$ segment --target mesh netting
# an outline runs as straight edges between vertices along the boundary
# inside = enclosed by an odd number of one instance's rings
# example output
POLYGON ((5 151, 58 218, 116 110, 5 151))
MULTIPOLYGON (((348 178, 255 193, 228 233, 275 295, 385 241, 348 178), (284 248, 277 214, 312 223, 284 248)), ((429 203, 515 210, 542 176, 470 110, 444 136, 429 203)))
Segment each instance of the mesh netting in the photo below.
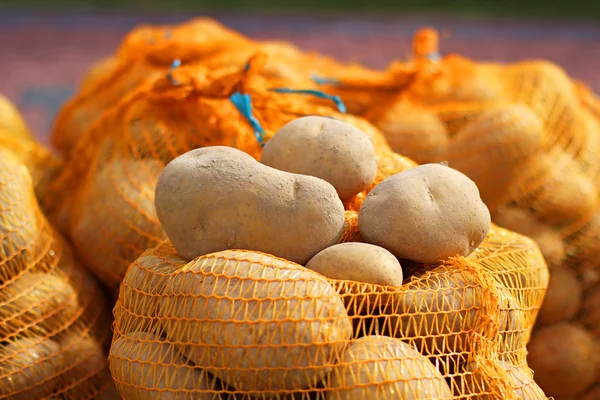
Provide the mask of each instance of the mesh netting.
MULTIPOLYGON (((438 51, 438 35, 433 29, 423 28, 414 36, 413 55, 409 61, 392 63, 385 71, 354 73, 348 70, 331 71, 331 80, 324 86, 328 93, 340 95, 347 104, 362 103, 362 108, 355 110, 381 129, 392 149, 421 163, 447 161, 476 182, 495 223, 533 238, 538 244, 556 278, 550 281, 548 301, 542 307, 540 325, 552 330, 556 324, 571 320, 580 311, 581 293, 600 283, 600 211, 598 199, 600 172, 600 102, 587 86, 571 79, 560 67, 543 60, 523 61, 506 65, 475 62, 454 54, 441 57, 438 51)), ((556 357, 552 368, 535 369, 537 379, 548 394, 560 399, 577 398, 598 379, 589 379, 597 365, 590 361, 576 368, 556 357), (558 376, 570 376, 571 371, 577 371, 578 384, 562 384, 558 376)), ((560 341, 561 355, 568 359, 582 358, 576 345, 560 341)), ((530 361, 536 365, 546 365, 548 356, 538 353, 530 354, 530 361)), ((600 339, 597 332, 589 327, 582 335, 596 342, 600 339)))
MULTIPOLYGON (((242 250, 229 250, 202 256, 190 262, 183 260, 168 241, 143 253, 127 270, 115 309, 114 337, 109 358, 110 369, 120 394, 127 399, 158 398, 218 398, 355 399, 396 399, 400 398, 441 399, 547 399, 534 381, 526 360, 526 346, 548 282, 548 271, 538 247, 528 238, 493 226, 484 243, 468 258, 453 258, 438 266, 414 266, 415 271, 400 288, 329 279, 300 265, 262 253, 242 250)), ((352 211, 347 211, 347 233, 353 232, 352 211)), ((361 240, 347 235, 345 240, 361 240)))
POLYGON ((117 396, 106 363, 106 356, 111 337, 110 327, 111 321, 110 308, 105 294, 94 279, 77 263, 68 245, 60 235, 52 229, 40 210, 35 197, 32 178, 23 162, 10 151, 0 147, 0 398, 21 399, 63 398, 68 399, 113 399, 117 396))
MULTIPOLYGON (((115 292, 129 264, 148 248, 155 246, 166 238, 154 210, 154 186, 163 166, 175 157, 195 148, 213 145, 224 145, 238 148, 258 158, 262 148, 260 142, 265 142, 283 125, 296 118, 307 115, 329 116, 355 124, 371 137, 377 150, 389 153, 389 148, 379 131, 362 119, 341 113, 336 107, 336 99, 322 98, 315 85, 298 87, 284 78, 275 78, 262 74, 267 60, 265 53, 260 53, 235 68, 209 70, 202 66, 182 66, 156 79, 149 80, 98 119, 75 146, 73 156, 67 159, 64 169, 53 184, 44 204, 56 223, 70 238, 83 262, 115 292)), ((381 167, 380 176, 395 165, 413 165, 407 159, 399 156, 381 167)))

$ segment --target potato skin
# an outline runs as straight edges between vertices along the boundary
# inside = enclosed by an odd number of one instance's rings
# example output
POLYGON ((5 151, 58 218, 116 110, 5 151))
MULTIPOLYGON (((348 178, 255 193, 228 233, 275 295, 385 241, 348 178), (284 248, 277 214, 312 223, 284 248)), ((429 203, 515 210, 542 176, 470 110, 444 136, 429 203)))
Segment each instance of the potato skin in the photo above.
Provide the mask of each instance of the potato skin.
POLYGON ((175 345, 161 340, 157 335, 141 332, 135 332, 115 339, 112 345, 109 358, 109 366, 120 394, 126 399, 143 399, 158 398, 168 400, 188 400, 197 399, 201 400, 218 399, 218 395, 206 391, 214 390, 210 377, 203 371, 186 364, 185 360, 176 350, 175 345))
POLYGON ((331 391, 327 392, 327 400, 382 399, 400 399, 404 400, 429 399, 453 399, 452 392, 441 374, 429 360, 408 344, 400 340, 385 336, 371 335, 352 341, 342 355, 340 362, 332 371, 330 381, 328 386, 331 391))
POLYGON ((180 349, 195 365, 202 367, 238 390, 261 392, 261 395, 274 395, 275 391, 296 390, 313 387, 327 374, 352 335, 352 326, 340 296, 325 278, 302 266, 260 252, 227 250, 195 259, 172 276, 162 296, 158 315, 169 338, 180 345, 180 349))
POLYGON ((366 242, 378 245, 387 249, 399 258, 426 263, 435 263, 457 255, 467 256, 476 249, 485 237, 490 227, 491 222, 489 210, 481 200, 477 187, 474 182, 460 172, 441 164, 425 164, 392 176, 384 180, 371 191, 364 201, 359 211, 359 229, 366 242))
POLYGON ((331 118, 316 116, 309 116, 295 119, 281 127, 271 139, 264 146, 261 157, 261 163, 279 170, 297 174, 308 175, 320 178, 333 185, 341 199, 347 199, 368 188, 375 178, 377 171, 377 159, 374 146, 369 137, 356 127, 348 123, 331 118))
POLYGON ((193 150, 173 160, 165 167, 157 183, 155 203, 158 217, 167 235, 181 256, 189 260, 203 255, 228 249, 246 249, 260 251, 303 264, 321 250, 336 243, 343 232, 345 221, 344 207, 332 185, 318 178, 279 171, 259 163, 249 155, 232 147, 214 146, 193 150))
POLYGON ((395 256, 384 248, 366 243, 354 242, 348 242, 334 245, 323 250, 314 256, 305 266, 310 269, 332 279, 349 280, 379 285, 394 286, 402 286, 403 278, 403 272, 400 263, 395 256))

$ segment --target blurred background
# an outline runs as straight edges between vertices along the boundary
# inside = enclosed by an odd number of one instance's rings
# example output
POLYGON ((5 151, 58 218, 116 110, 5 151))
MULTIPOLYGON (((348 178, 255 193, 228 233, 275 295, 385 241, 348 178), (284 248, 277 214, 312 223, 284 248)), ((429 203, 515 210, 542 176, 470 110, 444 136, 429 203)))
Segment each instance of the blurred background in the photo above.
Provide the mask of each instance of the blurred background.
POLYGON ((71 96, 84 73, 94 61, 114 51, 124 34, 139 23, 173 23, 202 15, 215 17, 229 27, 255 38, 275 38, 291 40, 303 48, 330 54, 344 61, 357 61, 373 68, 384 68, 389 61, 405 58, 410 52, 410 37, 416 29, 424 25, 436 27, 442 34, 441 53, 456 52, 477 60, 512 61, 522 59, 545 58, 560 64, 574 77, 590 84, 598 92, 600 87, 600 1, 588 0, 429 0, 401 1, 379 0, 304 0, 296 2, 264 0, 0 0, 0 90, 19 106, 32 129, 45 141, 55 115, 62 103, 71 96))

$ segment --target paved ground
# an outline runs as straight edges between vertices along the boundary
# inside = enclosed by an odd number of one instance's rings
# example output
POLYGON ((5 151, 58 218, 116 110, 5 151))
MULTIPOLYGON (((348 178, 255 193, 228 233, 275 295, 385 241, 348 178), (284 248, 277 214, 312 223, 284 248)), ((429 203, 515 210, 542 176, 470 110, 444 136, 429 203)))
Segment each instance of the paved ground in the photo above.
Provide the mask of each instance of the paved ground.
MULTIPOLYGON (((373 19, 347 18, 268 17, 221 15, 216 17, 230 27, 257 38, 281 38, 288 39, 307 49, 313 49, 336 56, 343 60, 356 60, 373 67, 381 67, 391 60, 406 57, 410 48, 410 37, 418 27, 426 25, 437 27, 444 36, 441 47, 443 52, 457 52, 479 60, 511 61, 526 58, 544 58, 560 63, 570 74, 589 83, 600 92, 600 25, 563 22, 532 23, 527 21, 463 20, 452 18, 398 17, 373 19)), ((157 18, 80 15, 60 16, 56 15, 4 14, 0 16, 0 91, 17 103, 34 131, 45 141, 53 118, 61 103, 72 94, 75 86, 85 71, 93 61, 113 51, 122 36, 137 23, 184 21, 188 16, 157 18)))

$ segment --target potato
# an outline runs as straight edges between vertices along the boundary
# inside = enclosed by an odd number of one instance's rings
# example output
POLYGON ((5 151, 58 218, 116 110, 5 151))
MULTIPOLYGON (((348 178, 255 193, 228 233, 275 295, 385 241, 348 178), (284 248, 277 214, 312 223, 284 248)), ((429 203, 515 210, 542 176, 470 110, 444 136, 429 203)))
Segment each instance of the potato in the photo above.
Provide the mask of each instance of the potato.
POLYGON ((355 400, 353 399, 400 399, 405 400, 424 399, 453 399, 452 392, 441 374, 429 360, 408 344, 390 337, 372 335, 352 341, 342 354, 340 361, 331 373, 327 395, 327 400, 342 399, 355 400))
POLYGON ((165 236, 154 209, 154 192, 157 179, 162 169, 162 163, 152 160, 138 161, 126 158, 115 158, 102 166, 82 190, 80 198, 78 197, 71 223, 70 235, 77 253, 89 269, 107 285, 115 293, 124 276, 128 266, 148 248, 153 247, 164 240, 165 236))
POLYGON ((414 344, 419 351, 426 355, 452 354, 460 357, 473 350, 472 332, 484 332, 488 323, 487 315, 490 311, 487 306, 491 299, 489 291, 484 284, 479 272, 471 268, 467 268, 464 264, 455 266, 441 266, 423 275, 404 285, 386 311, 384 327, 387 335, 400 338, 414 344))
POLYGON ((368 188, 375 178, 377 171, 377 158, 373 144, 368 136, 351 124, 331 118, 316 116, 309 116, 295 119, 281 127, 271 139, 264 146, 261 157, 261 163, 276 169, 296 174, 308 175, 323 179, 333 185, 341 199, 347 199, 368 188))
POLYGON ((401 286, 403 281, 403 272, 400 263, 394 255, 381 247, 365 243, 352 242, 335 245, 325 249, 314 256, 305 266, 310 269, 332 279, 348 281, 341 286, 345 302, 354 302, 360 313, 374 313, 386 303, 387 296, 380 286, 401 286), (353 285, 358 282, 370 285, 353 285))
POLYGON ((468 399, 479 400, 502 400, 506 399, 535 400, 546 400, 547 398, 543 391, 534 380, 532 372, 526 367, 518 367, 506 362, 495 360, 490 360, 483 364, 474 361, 467 364, 464 375, 453 377, 457 383, 456 389, 458 390, 457 396, 469 396, 468 399))
POLYGON ((441 164, 425 164, 392 176, 383 181, 372 190, 364 201, 359 211, 359 229, 366 242, 378 245, 389 250, 397 257, 425 263, 435 263, 454 256, 467 256, 476 249, 485 237, 490 227, 490 213, 480 198, 477 186, 462 173, 441 164))
POLYGON ((156 247, 145 252, 130 266, 120 287, 119 304, 121 314, 116 323, 116 331, 122 334, 142 329, 146 332, 158 334, 156 330, 160 328, 156 323, 154 318, 158 310, 159 298, 172 274, 188 263, 179 256, 171 243, 167 241, 156 247))
POLYGON ((40 273, 25 273, 9 284, 0 291, 0 313, 4 317, 0 327, 0 337, 6 338, 15 336, 23 330, 33 330, 41 335, 49 333, 62 331, 73 322, 79 310, 77 293, 71 285, 65 279, 52 274, 40 273))
POLYGON ((327 280, 317 273, 288 261, 258 252, 226 250, 197 258, 171 277, 160 301, 159 317, 169 338, 178 343, 181 351, 196 365, 204 368, 238 390, 266 393, 281 390, 296 390, 313 387, 329 372, 337 357, 352 335, 352 328, 342 300, 327 280))
POLYGON ((0 94, 0 130, 4 130, 11 134, 22 138, 31 139, 32 136, 17 107, 5 96, 0 94))
POLYGON ((28 400, 46 398, 56 389, 57 382, 55 378, 62 369, 62 360, 60 354, 60 346, 53 340, 37 338, 28 338, 9 342, 0 349, 0 395, 16 400, 28 400))
POLYGON ((580 400, 596 400, 600 399, 600 383, 597 383, 597 384, 587 391, 580 397, 577 398, 580 400))
POLYGON ((448 136, 445 126, 435 114, 426 110, 414 106, 405 101, 396 101, 385 111, 380 113, 373 122, 383 133, 393 151, 404 155, 421 164, 444 160, 448 145, 448 136))
POLYGON ((68 387, 62 394, 65 398, 75 398, 84 394, 92 395, 91 391, 109 382, 111 383, 98 396, 107 396, 114 388, 108 367, 106 354, 98 341, 86 331, 73 331, 61 339, 59 343, 61 347, 64 364, 67 369, 62 375, 63 382, 67 383, 68 387))
POLYGON ((494 223, 502 227, 529 237, 535 241, 539 247, 549 267, 555 267, 561 265, 565 259, 566 255, 565 246, 563 241, 559 232, 536 220, 530 212, 514 206, 501 206, 493 216, 494 223))
POLYGON ((21 162, 17 156, 11 152, 0 148, 0 274, 0 285, 33 265, 36 255, 34 250, 41 232, 41 223, 36 199, 33 190, 32 179, 27 169, 21 162))
POLYGON ((561 321, 570 319, 576 315, 579 310, 582 299, 582 291, 577 279, 576 273, 567 267, 555 267, 550 274, 550 278, 546 294, 537 318, 537 323, 539 326, 553 324, 561 321))
POLYGON ((582 299, 580 311, 577 317, 578 322, 584 326, 588 332, 589 332, 600 339, 600 285, 597 285, 585 291, 582 299))
POLYGON ((576 396, 581 394, 594 383, 598 364, 598 356, 596 344, 593 337, 578 325, 563 322, 541 328, 533 335, 528 346, 528 363, 535 373, 535 380, 544 391, 550 396, 576 396))
POLYGON ((542 149, 542 124, 535 114, 524 105, 502 104, 485 110, 456 133, 449 143, 445 159, 451 167, 461 171, 476 183, 482 198, 488 207, 493 209, 503 197, 522 168, 523 163, 530 157, 542 149))
POLYGON ((173 344, 165 341, 155 335, 141 332, 134 332, 127 335, 116 338, 112 345, 109 357, 109 366, 120 394, 124 400, 136 400, 158 398, 166 400, 197 399, 219 399, 218 394, 209 392, 215 390, 213 380, 200 368, 187 365, 184 359, 173 344))
POLYGON ((332 185, 318 178, 279 171, 259 163, 249 155, 232 147, 214 146, 190 151, 176 158, 166 166, 157 183, 155 204, 158 217, 166 233, 180 255, 188 260, 213 252, 229 249, 244 249, 255 250, 275 255, 303 265, 319 251, 336 243, 343 232, 345 220, 344 207, 332 185))

